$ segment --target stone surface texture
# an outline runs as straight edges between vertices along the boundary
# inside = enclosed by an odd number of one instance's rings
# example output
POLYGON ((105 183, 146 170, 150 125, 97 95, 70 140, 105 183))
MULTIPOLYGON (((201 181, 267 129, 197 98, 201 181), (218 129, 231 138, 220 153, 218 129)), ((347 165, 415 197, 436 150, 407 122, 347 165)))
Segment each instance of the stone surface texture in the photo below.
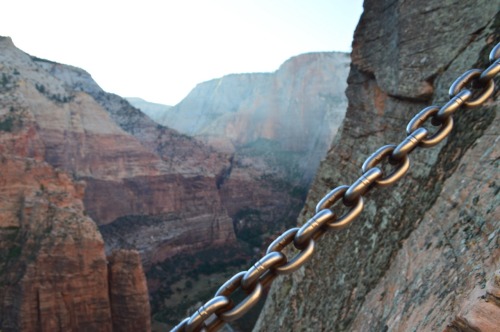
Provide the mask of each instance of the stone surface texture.
POLYGON ((88 217, 84 215, 82 203, 84 184, 74 183, 68 175, 35 158, 2 154, 0 165, 1 182, 0 191, 0 263, 0 326, 3 331, 136 331, 138 326, 149 327, 150 317, 147 288, 139 254, 133 251, 124 257, 117 252, 111 266, 113 273, 109 273, 104 247, 104 243, 95 223, 88 217), (125 284, 119 274, 136 277, 137 283, 125 284), (134 315, 127 315, 123 320, 124 308, 133 308, 134 315), (121 325, 120 330, 113 327, 117 323, 121 325), (112 293, 118 293, 122 295, 109 297, 112 293), (138 299, 142 299, 140 307, 138 299))
MULTIPOLYGON (((346 230, 328 233, 320 239, 313 260, 293 275, 276 279, 254 331, 498 331, 500 314, 498 286, 498 270, 500 266, 499 153, 499 115, 498 87, 493 96, 482 107, 458 111, 454 116, 454 128, 448 139, 433 148, 425 149, 419 148, 410 155, 411 168, 404 178, 390 188, 374 188, 365 198, 365 207, 361 216, 346 230)), ((399 1, 374 0, 365 2, 364 11, 355 33, 347 92, 349 102, 345 120, 325 161, 321 164, 299 220, 300 225, 312 216, 317 202, 332 188, 351 183, 361 175, 360 167, 365 159, 382 145, 400 142, 405 136, 406 123, 420 110, 429 105, 442 105, 448 100, 447 91, 454 79, 470 68, 486 68, 490 49, 500 41, 500 5, 494 1, 399 1)))
POLYGON ((137 251, 129 250, 120 250, 113 253, 109 258, 109 290, 111 306, 111 313, 113 325, 113 331, 150 331, 151 327, 150 306, 146 279, 142 269, 141 261, 137 251))

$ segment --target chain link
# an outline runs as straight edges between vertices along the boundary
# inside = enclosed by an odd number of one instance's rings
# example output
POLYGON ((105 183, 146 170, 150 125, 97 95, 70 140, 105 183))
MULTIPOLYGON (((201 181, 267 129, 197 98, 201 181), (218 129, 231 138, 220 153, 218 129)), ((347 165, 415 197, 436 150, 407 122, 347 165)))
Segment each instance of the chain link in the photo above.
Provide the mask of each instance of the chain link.
POLYGON ((404 176, 409 169, 410 165, 408 156, 404 155, 400 158, 394 158, 393 153, 397 146, 395 145, 387 145, 380 148, 368 158, 366 160, 363 164, 362 167, 363 172, 366 172, 377 165, 385 159, 387 159, 390 164, 399 166, 388 175, 379 179, 374 180, 377 186, 383 187, 388 186, 396 182, 403 176, 404 176))
POLYGON ((408 133, 409 135, 396 147, 392 153, 392 157, 396 160, 399 160, 404 158, 418 146, 422 146, 424 140, 426 140, 429 133, 427 129, 420 127, 413 131, 408 133))
MULTIPOLYGON (((310 239, 306 247, 301 250, 294 258, 287 263, 282 266, 275 268, 274 271, 277 275, 284 274, 289 274, 297 270, 306 262, 311 258, 315 248, 315 241, 312 239, 310 239)), ((285 232, 269 245, 267 252, 277 251, 281 252, 285 247, 294 242, 296 235, 300 230, 299 228, 292 228, 285 232)))
MULTIPOLYGON (((247 297, 244 299, 236 306, 231 302, 225 312, 218 315, 221 320, 225 322, 233 321, 241 317, 253 307, 258 301, 262 295, 262 286, 260 283, 256 283, 251 291, 247 293, 247 297)), ((231 295, 240 288, 244 289, 242 285, 242 281, 247 272, 248 271, 242 271, 235 275, 219 288, 215 295, 218 296, 226 296, 226 297, 231 295)))
MULTIPOLYGON (((441 128, 432 135, 428 135, 420 141, 419 146, 424 147, 431 147, 436 145, 446 138, 453 128, 453 119, 449 115, 443 121, 439 120, 436 124, 434 120, 439 111, 444 109, 447 110, 456 110, 465 102, 459 97, 454 97, 451 101, 441 108, 437 106, 429 106, 420 111, 407 125, 407 133, 410 135, 416 131, 419 128, 432 116, 431 124, 438 126, 441 128)), ((451 112, 447 112, 448 115, 451 112)))
POLYGON ((293 228, 286 231, 270 244, 265 255, 247 271, 239 272, 220 287, 213 298, 203 305, 191 316, 185 319, 171 331, 216 331, 226 323, 238 319, 251 309, 261 298, 263 291, 278 275, 292 273, 301 267, 311 258, 315 248, 315 242, 330 229, 338 230, 349 226, 361 213, 364 207, 363 196, 374 187, 388 186, 394 184, 408 171, 410 164, 408 155, 417 147, 432 147, 445 139, 453 128, 452 115, 459 109, 463 107, 471 108, 481 106, 492 96, 495 86, 493 79, 500 73, 500 42, 492 50, 489 57, 490 66, 484 70, 470 69, 458 77, 449 88, 450 101, 441 107, 433 106, 426 107, 413 117, 407 126, 406 131, 408 135, 403 141, 396 145, 387 145, 382 147, 366 159, 362 167, 363 174, 351 186, 343 185, 332 190, 320 200, 316 207, 315 215, 300 228, 293 228), (228 297, 239 289, 248 295, 236 306, 228 297), (349 210, 339 217, 332 211, 332 207, 340 200, 349 210), (298 252, 290 262, 282 251, 291 244, 298 252), (385 160, 395 169, 387 175, 377 166, 385 160), (440 128, 432 134, 423 125, 429 118, 432 125, 440 128))

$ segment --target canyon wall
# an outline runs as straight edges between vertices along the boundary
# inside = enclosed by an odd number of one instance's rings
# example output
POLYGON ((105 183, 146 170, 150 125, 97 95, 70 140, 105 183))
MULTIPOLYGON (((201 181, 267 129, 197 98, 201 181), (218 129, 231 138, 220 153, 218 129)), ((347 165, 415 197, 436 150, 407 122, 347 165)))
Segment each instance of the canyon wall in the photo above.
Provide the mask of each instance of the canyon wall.
POLYGON ((293 57, 282 64, 279 69, 272 73, 233 74, 198 84, 180 103, 152 116, 156 121, 202 141, 218 150, 230 154, 230 166, 220 174, 217 182, 222 201, 232 219, 237 237, 258 247, 271 235, 292 225, 300 209, 313 176, 343 118, 346 107, 345 87, 349 64, 348 54, 336 52, 304 53, 293 57))
POLYGON ((267 163, 269 169, 277 167, 283 169, 288 163, 287 177, 309 184, 321 160, 325 154, 346 110, 346 100, 345 96, 346 80, 350 60, 348 54, 335 52, 301 54, 291 58, 282 64, 278 70, 272 73, 233 74, 198 84, 181 102, 157 117, 158 122, 224 150, 234 152, 237 160, 256 158, 256 151, 263 152, 258 155, 273 155, 279 154, 288 160, 271 159, 261 158, 253 163, 267 163))
MULTIPOLYGON (((500 246, 498 230, 500 226, 498 161, 500 151, 498 147, 499 133, 498 114, 500 107, 497 88, 493 96, 482 107, 458 111, 454 117, 454 129, 447 140, 430 149, 418 149, 410 155, 411 167, 407 175, 395 185, 388 188, 375 188, 366 196, 364 212, 348 229, 324 235, 311 262, 293 275, 277 279, 270 292, 255 331, 490 331, 496 331, 500 325, 499 288, 500 246)), ((367 0, 354 36, 351 69, 348 80, 348 108, 344 122, 325 161, 320 166, 299 221, 303 223, 313 214, 317 202, 331 189, 344 184, 350 184, 360 176, 362 162, 381 145, 398 143, 405 138, 405 125, 421 109, 430 105, 442 105, 448 100, 447 91, 451 83, 468 68, 484 68, 489 64, 488 53, 500 39, 500 23, 499 4, 495 1, 405 1, 367 0)))
MULTIPOLYGON (((120 255, 108 265, 103 240, 94 222, 85 214, 83 202, 85 183, 81 181, 74 181, 70 175, 44 161, 46 147, 39 133, 37 121, 20 92, 26 82, 19 78, 21 72, 2 61, 0 68, 1 83, 0 88, 0 330, 5 331, 112 331, 114 322, 122 322, 121 331, 132 331, 138 325, 148 328, 150 324, 150 314, 146 281, 141 264, 130 265, 123 269, 124 273, 138 276, 134 285, 137 296, 131 296, 132 286, 110 280, 110 271, 127 262, 120 255), (127 317, 119 311, 123 307, 135 307, 135 316, 127 317), (124 294, 121 298, 111 301, 110 290, 124 294), (140 296, 143 300, 137 308, 137 300, 140 296)), ((12 43, 7 38, 0 38, 0 55, 5 47, 12 47, 12 43)), ((130 251, 129 256, 140 262, 138 251, 130 251)))
POLYGON ((119 97, 104 93, 84 70, 30 56, 15 47, 10 38, 0 37, 0 193, 2 197, 0 209, 0 327, 1 331, 136 330, 138 326, 148 331, 151 321, 149 299, 143 265, 149 266, 183 251, 195 251, 206 246, 230 246, 236 242, 232 222, 222 205, 215 180, 229 165, 227 155, 216 152, 201 143, 155 123, 119 97))
MULTIPOLYGON (((199 103, 232 96, 234 105, 243 104, 244 115, 249 120, 226 132, 231 138, 206 139, 201 134, 195 139, 155 122, 119 96, 104 92, 84 70, 31 56, 16 48, 10 38, 0 37, 0 110, 1 156, 18 174, 5 183, 1 190, 21 190, 5 201, 2 234, 7 240, 1 263, 5 265, 5 286, 1 292, 5 313, 0 322, 0 329, 70 329, 78 327, 93 329, 102 321, 102 330, 132 329, 144 323, 149 311, 142 267, 147 271, 154 310, 161 310, 172 292, 173 277, 170 266, 182 257, 196 260, 196 264, 175 272, 184 283, 175 289, 198 281, 184 275, 193 270, 210 274, 203 262, 210 262, 215 273, 237 268, 254 253, 270 235, 284 229, 294 221, 303 203, 308 182, 343 114, 346 102, 342 98, 347 70, 348 57, 344 54, 308 54, 290 59, 274 74, 233 75, 238 80, 226 79, 218 85, 225 87, 238 81, 243 94, 233 96, 231 90, 207 90, 205 96, 189 97, 185 103, 199 103), (22 178, 31 179, 31 170, 57 177, 63 176, 65 181, 47 187, 46 181, 35 176, 29 184, 31 191, 25 191, 22 178), (52 196, 64 197, 66 188, 72 205, 70 216, 53 204, 44 202, 52 196), (39 213, 24 225, 24 202, 29 202, 29 212, 39 203, 50 212, 39 213), (243 253, 233 258, 217 258, 221 252, 229 252, 236 247, 243 253), (269 76, 261 85, 249 86, 246 78, 269 76), (26 287, 14 296, 18 298, 13 305, 13 288, 26 287), (83 310, 67 298, 74 296, 77 302, 89 309, 83 310), (70 274, 74 262, 80 262, 80 269, 70 274), (88 274, 96 274, 85 281, 80 280, 88 274), (232 140, 236 132, 243 138, 232 140), (96 290, 83 295, 86 288, 96 290), (278 91, 283 93, 277 97, 271 96, 278 91), (237 141, 240 151, 233 150, 237 141), (73 314, 82 310, 82 317, 73 314), (37 243, 31 250, 30 242, 37 243)), ((225 123, 226 129, 234 125, 225 123)))
MULTIPOLYGON (((30 56, 15 47, 9 39, 5 38, 1 42, 2 51, 0 55, 6 84, 14 85, 3 93, 6 110, 20 106, 32 119, 36 133, 43 148, 40 158, 56 168, 65 171, 74 179, 84 181, 86 185, 83 198, 86 214, 102 227, 108 253, 115 249, 128 248, 138 249, 146 266, 174 255, 180 250, 197 250, 206 246, 231 244, 235 241, 232 221, 222 204, 216 183, 217 176, 229 166, 228 156, 217 152, 201 143, 155 123, 120 97, 104 92, 84 70, 30 56), (130 234, 130 223, 119 223, 123 220, 133 220, 134 231, 130 234), (183 244, 181 248, 172 249, 174 240, 183 244)), ((13 112, 8 119, 17 119, 13 112)))

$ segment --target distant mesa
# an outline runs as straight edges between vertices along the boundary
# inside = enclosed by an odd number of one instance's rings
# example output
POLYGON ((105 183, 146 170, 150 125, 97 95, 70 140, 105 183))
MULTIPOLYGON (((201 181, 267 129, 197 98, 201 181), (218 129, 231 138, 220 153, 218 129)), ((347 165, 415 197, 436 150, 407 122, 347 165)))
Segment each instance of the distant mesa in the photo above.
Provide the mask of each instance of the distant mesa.
POLYGON ((150 102, 138 97, 126 97, 125 99, 132 105, 140 110, 147 115, 152 119, 156 121, 162 116, 164 112, 168 111, 172 106, 156 103, 150 102))

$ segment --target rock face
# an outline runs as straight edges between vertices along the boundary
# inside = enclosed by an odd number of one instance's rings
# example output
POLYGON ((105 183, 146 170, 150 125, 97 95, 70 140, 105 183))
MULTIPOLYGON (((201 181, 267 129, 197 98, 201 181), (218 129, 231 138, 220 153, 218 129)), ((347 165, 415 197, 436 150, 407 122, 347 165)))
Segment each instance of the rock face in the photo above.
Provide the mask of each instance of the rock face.
POLYGON ((291 225, 299 212, 311 181, 320 161, 324 157, 332 139, 344 115, 346 107, 345 91, 349 60, 348 54, 332 52, 303 54, 289 59, 275 73, 234 74, 199 84, 188 96, 177 105, 154 117, 156 121, 200 140, 231 155, 229 167, 219 175, 217 183, 223 203, 232 219, 237 237, 258 247, 268 235, 291 225))
POLYGON ((94 223, 87 217, 83 216, 82 188, 74 185, 66 174, 55 171, 47 164, 33 159, 2 155, 0 168, 2 176, 1 194, 2 198, 1 208, 2 214, 0 231, 2 252, 1 262, 0 315, 0 325, 3 331, 64 331, 77 329, 103 331, 111 331, 112 323, 108 290, 107 267, 103 241, 94 223))
MULTIPOLYGON (((236 235, 251 244, 238 258, 218 263, 219 273, 228 266, 234 269, 253 254, 252 248, 260 245, 268 235, 295 220, 304 199, 305 186, 291 178, 302 178, 293 165, 286 171, 275 166, 277 161, 295 165, 297 155, 307 153, 319 160, 315 147, 324 145, 324 140, 317 137, 332 134, 323 128, 314 131, 316 140, 296 140, 288 146, 277 141, 289 136, 291 122, 309 121, 311 125, 342 112, 335 103, 336 95, 329 90, 339 84, 324 77, 320 67, 333 55, 314 54, 290 60, 275 75, 285 77, 273 79, 274 88, 288 92, 279 99, 265 102, 269 105, 277 105, 294 96, 293 106, 275 113, 285 118, 292 109, 296 114, 295 121, 276 122, 264 133, 272 135, 242 146, 244 153, 218 152, 208 145, 156 123, 118 96, 104 92, 84 70, 27 55, 15 47, 9 38, 0 38, 0 129, 3 133, 0 154, 8 160, 19 158, 34 159, 52 171, 67 174, 69 190, 74 181, 83 204, 78 218, 96 223, 103 237, 106 255, 123 248, 137 250, 146 269, 151 271, 149 282, 158 293, 154 305, 161 309, 166 296, 173 293, 169 285, 161 284, 171 264, 165 262, 177 255, 199 254, 198 270, 206 272, 207 267, 201 263, 208 257, 216 266, 217 247, 228 251, 239 245, 236 235), (289 88, 279 85, 293 74, 307 80, 289 88), (320 101, 310 109, 316 115, 309 120, 302 99, 320 101), (255 157, 263 152, 268 154, 264 157, 255 157), (288 130, 275 129, 281 126, 288 130)), ((106 312, 108 324, 137 317, 130 313, 120 318, 113 310, 114 304, 119 306, 118 312, 131 312, 136 308, 119 299, 113 300, 119 292, 135 297, 135 289, 113 293, 114 285, 110 283, 111 308, 107 294, 99 304, 106 312)), ((1 211, 6 215, 5 227, 18 227, 20 213, 11 206, 1 211)), ((335 65, 345 69, 347 59, 345 55, 334 55, 340 58, 335 65)), ((99 254, 105 263, 101 238, 92 257, 99 254)), ((116 272, 119 285, 129 282, 111 267, 111 277, 116 272)), ((122 257, 133 270, 137 267, 127 255, 122 257)), ((12 247, 24 252, 24 243, 17 241, 12 247)), ((78 318, 78 322, 61 323, 62 329, 84 320, 78 318)), ((251 131, 259 127, 254 123, 246 132, 252 140, 251 131)), ((141 311, 136 321, 141 326, 144 316, 141 311)), ((88 283, 80 287, 103 289, 88 283)), ((37 323, 52 329, 54 323, 42 323, 37 323)), ((64 289, 65 278, 61 277, 60 288, 64 289)), ((108 277, 106 270, 96 279, 108 277)), ((254 109, 259 118, 266 114, 254 109)), ((47 314, 59 315, 53 308, 47 314)), ((40 223, 49 216, 41 215, 40 223)), ((71 251, 68 246, 57 249, 71 251)), ((135 326, 131 321, 123 326, 135 326)), ((80 273, 87 273, 85 265, 80 273)), ((266 92, 264 100, 271 96, 266 92)), ((15 318, 13 324, 21 324, 15 318)))
MULTIPOLYGON (((120 331, 134 331, 136 326, 150 321, 148 294, 141 264, 125 265, 119 273, 137 277, 142 284, 128 284, 117 282, 116 277, 108 280, 109 273, 104 248, 104 243, 95 223, 84 215, 83 201, 84 183, 74 183, 66 173, 54 169, 40 159, 43 145, 39 142, 28 113, 15 108, 7 114, 16 119, 6 132, 4 116, 0 138, 2 149, 0 165, 1 182, 0 192, 0 328, 4 331, 113 331, 114 321, 122 323, 120 331), (132 315, 123 320, 114 312, 136 305, 138 297, 145 299, 132 315), (119 300, 109 296, 110 290, 122 294, 119 300), (42 149, 27 151, 26 146, 38 147, 42 149), (17 147, 26 142, 21 150, 17 147)), ((119 251, 111 264, 111 270, 133 259, 140 261, 138 252, 129 252, 125 258, 119 251)))
POLYGON ((0 184, 0 246, 0 330, 5 331, 53 331, 86 330, 99 331, 148 329, 150 325, 149 297, 141 262, 149 265, 176 254, 180 250, 188 252, 207 246, 226 246, 236 242, 232 222, 222 204, 216 183, 218 177, 229 165, 228 157, 212 150, 201 143, 155 123, 118 96, 107 94, 82 70, 29 56, 15 47, 10 38, 0 37, 0 184), (120 248, 139 249, 112 254, 108 268, 106 255, 120 248), (107 238, 103 241, 96 224, 103 228, 102 232, 107 238))
MULTIPOLYGON (((216 177, 229 166, 228 156, 216 152, 199 142, 157 124, 118 96, 105 93, 91 78, 89 74, 80 69, 29 56, 15 47, 8 39, 4 38, 0 43, 4 92, 5 118, 8 123, 19 121, 9 109, 22 109, 36 125, 32 127, 43 149, 39 156, 54 167, 66 171, 75 179, 85 181, 86 187, 83 199, 86 213, 98 224, 116 231, 104 231, 108 253, 117 248, 135 248, 140 251, 143 261, 147 265, 175 254, 171 249, 173 239, 183 244, 183 250, 194 250, 206 246, 232 243, 235 239, 232 222, 222 204, 216 183, 216 177), (120 224, 120 220, 136 221, 133 234, 127 234, 128 224, 120 224), (189 233, 193 227, 199 232, 195 234, 189 233)), ((36 150, 28 144, 24 149, 36 150)))
POLYGON ((109 276, 111 309, 111 313, 113 325, 113 331, 150 331, 151 327, 151 319, 149 315, 144 313, 149 313, 149 299, 147 285, 140 258, 136 251, 121 250, 113 253, 109 259, 109 276))
POLYGON ((185 99, 158 118, 159 122, 188 135, 196 137, 217 147, 229 151, 236 151, 236 160, 251 157, 245 150, 260 149, 269 153, 287 154, 294 157, 268 167, 283 167, 287 163, 293 163, 296 167, 293 177, 309 183, 320 161, 325 154, 346 110, 346 99, 344 94, 349 63, 349 55, 337 52, 303 54, 289 59, 275 73, 234 74, 199 84, 185 99))
MULTIPOLYGON (((255 331, 426 331, 435 330, 458 331, 496 331, 499 327, 498 269, 500 265, 500 219, 498 185, 499 135, 498 113, 500 108, 498 89, 493 98, 480 108, 460 111, 454 116, 454 129, 446 141, 430 149, 419 149, 411 154, 411 168, 408 174, 394 186, 382 189, 376 188, 366 196, 364 213, 346 230, 328 233, 322 238, 312 261, 294 275, 278 279, 274 284, 255 331)), ((483 1, 468 3, 457 1, 396 1, 374 0, 365 2, 364 11, 355 33, 347 93, 349 104, 344 122, 326 159, 321 165, 298 223, 304 223, 313 213, 316 204, 331 188, 351 183, 360 176, 362 162, 381 145, 400 142, 405 136, 404 128, 413 115, 427 105, 442 105, 449 99, 446 95, 449 85, 464 71, 471 68, 485 68, 489 51, 500 39, 498 3, 483 1)))

